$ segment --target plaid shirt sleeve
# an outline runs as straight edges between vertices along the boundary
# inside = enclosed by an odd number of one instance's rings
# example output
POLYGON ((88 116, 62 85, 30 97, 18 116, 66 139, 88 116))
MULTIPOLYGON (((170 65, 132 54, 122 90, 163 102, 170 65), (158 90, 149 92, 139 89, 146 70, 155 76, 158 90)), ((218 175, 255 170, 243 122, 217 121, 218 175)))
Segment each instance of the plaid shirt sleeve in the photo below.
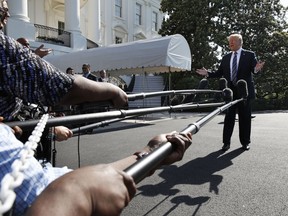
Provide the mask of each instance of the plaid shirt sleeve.
POLYGON ((11 113, 15 105, 15 97, 19 98, 25 102, 37 104, 43 106, 53 106, 57 104, 69 90, 72 86, 74 81, 74 77, 63 72, 35 54, 29 49, 24 47, 12 38, 6 36, 0 29, 0 115, 9 121, 9 112, 11 113))

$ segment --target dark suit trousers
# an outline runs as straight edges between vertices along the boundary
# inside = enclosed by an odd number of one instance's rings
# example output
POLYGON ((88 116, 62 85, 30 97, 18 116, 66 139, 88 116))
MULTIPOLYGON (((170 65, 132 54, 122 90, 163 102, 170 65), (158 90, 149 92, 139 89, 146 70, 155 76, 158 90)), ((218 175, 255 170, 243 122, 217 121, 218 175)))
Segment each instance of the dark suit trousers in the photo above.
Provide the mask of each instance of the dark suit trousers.
POLYGON ((248 99, 244 102, 240 102, 229 108, 226 113, 224 121, 223 136, 223 143, 228 144, 230 144, 230 142, 234 127, 235 123, 236 113, 238 110, 239 136, 240 142, 242 145, 246 145, 250 143, 251 125, 251 103, 249 99, 248 99))

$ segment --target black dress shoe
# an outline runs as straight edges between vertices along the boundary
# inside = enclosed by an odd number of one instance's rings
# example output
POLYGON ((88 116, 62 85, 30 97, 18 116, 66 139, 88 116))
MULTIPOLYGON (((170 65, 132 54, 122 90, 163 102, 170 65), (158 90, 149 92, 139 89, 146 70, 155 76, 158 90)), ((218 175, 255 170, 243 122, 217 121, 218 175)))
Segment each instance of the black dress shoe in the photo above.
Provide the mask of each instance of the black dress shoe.
POLYGON ((250 149, 250 145, 248 144, 244 145, 243 144, 242 149, 248 151, 250 149))
POLYGON ((226 150, 230 149, 230 144, 225 144, 225 142, 222 148, 223 151, 228 151, 226 150))

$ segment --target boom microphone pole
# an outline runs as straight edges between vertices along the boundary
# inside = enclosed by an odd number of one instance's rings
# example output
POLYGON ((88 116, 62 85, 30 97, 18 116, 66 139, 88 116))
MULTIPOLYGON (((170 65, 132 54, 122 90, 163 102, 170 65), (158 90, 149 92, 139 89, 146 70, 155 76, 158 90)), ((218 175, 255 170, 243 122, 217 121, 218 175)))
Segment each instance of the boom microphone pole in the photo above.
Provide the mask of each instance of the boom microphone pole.
POLYGON ((199 90, 203 89, 207 89, 209 84, 208 80, 205 78, 201 79, 200 81, 197 89, 199 90))
MULTIPOLYGON (((131 101, 142 99, 150 97, 163 96, 181 94, 188 94, 205 93, 220 93, 223 91, 219 90, 204 89, 204 87, 202 87, 203 89, 177 90, 162 91, 156 92, 140 93, 132 94, 128 94, 128 100, 131 101)), ((203 82, 201 79, 202 83, 200 82, 199 86, 202 85, 207 85, 207 81, 206 79, 206 83, 204 79, 203 82)))
MULTIPOLYGON (((150 171, 154 169, 172 152, 173 148, 172 144, 169 142, 163 144, 159 147, 130 166, 124 170, 128 174, 133 177, 135 183, 139 183, 143 179, 145 178, 150 171)), ((199 120, 189 125, 184 129, 180 132, 185 134, 189 133, 196 134, 200 129, 203 126, 212 119, 220 113, 232 106, 246 99, 248 95, 247 84, 245 80, 240 80, 236 83, 238 88, 246 88, 238 91, 242 94, 242 98, 230 102, 218 108, 209 114, 203 117, 199 120)), ((229 92, 225 95, 231 95, 231 90, 226 88, 224 91, 229 92)))
MULTIPOLYGON (((140 93, 130 94, 127 95, 128 101, 133 101, 147 98, 160 96, 175 95, 187 95, 205 93, 220 93, 223 91, 219 90, 206 89, 205 90, 203 85, 207 86, 209 84, 208 83, 207 79, 202 79, 199 85, 199 86, 203 86, 203 89, 196 89, 176 90, 163 91, 155 92, 144 92, 140 93)), ((86 106, 88 104, 94 105, 92 106, 107 107, 112 106, 113 108, 113 104, 109 101, 98 101, 96 102, 85 102, 86 106)))
MULTIPOLYGON (((106 120, 99 122, 83 126, 82 126, 78 128, 71 129, 74 135, 78 133, 85 132, 86 130, 93 129, 106 126, 112 123, 119 122, 124 120, 133 118, 141 116, 141 114, 138 115, 125 117, 123 118, 119 118, 108 120, 106 120)), ((229 89, 224 90, 226 91, 222 91, 224 101, 230 100, 229 99, 229 98, 233 98, 232 94, 233 94, 231 90, 229 89)), ((190 110, 190 105, 194 104, 196 103, 188 103, 186 104, 182 104, 172 107, 174 110, 185 109, 185 107, 189 108, 190 110)), ((207 105, 209 101, 207 100, 203 101, 199 101, 198 104, 202 104, 205 102, 207 105)), ((223 103, 214 103, 215 106, 219 106, 223 105, 223 103)), ((198 105, 200 106, 196 108, 205 108, 201 105, 198 105)), ((167 111, 166 109, 165 111, 167 111)))
MULTIPOLYGON (((122 118, 127 116, 136 115, 143 115, 160 112, 167 111, 172 112, 178 110, 183 110, 199 108, 217 107, 223 105, 223 102, 219 103, 215 103, 197 104, 192 104, 172 106, 159 107, 130 110, 121 110, 105 112, 85 114, 68 116, 53 118, 48 119, 46 125, 47 127, 60 126, 58 125, 68 126, 75 123, 78 124, 94 122, 98 122, 104 120, 116 118, 122 118)), ((21 121, 7 122, 6 124, 11 127, 15 126, 19 126, 23 130, 27 130, 33 128, 38 122, 38 120, 30 120, 26 121, 21 121)))
POLYGON ((118 122, 128 119, 134 118, 140 116, 138 115, 134 116, 132 116, 121 118, 117 118, 109 120, 106 120, 99 122, 88 125, 83 126, 78 128, 70 129, 73 133, 73 135, 75 135, 79 133, 85 132, 86 130, 98 128, 106 126, 112 123, 118 122))
MULTIPOLYGON (((219 81, 219 89, 222 90, 226 89, 227 87, 227 80, 224 78, 220 78, 219 81)), ((218 101, 222 99, 221 95, 222 96, 223 95, 216 94, 215 97, 216 101, 218 101)))
POLYGON ((227 88, 227 80, 224 78, 220 78, 219 81, 219 89, 221 90, 225 90, 223 89, 227 88))
MULTIPOLYGON (((128 99, 128 101, 133 101, 147 98, 161 96, 165 96, 172 95, 170 96, 179 95, 187 95, 205 93, 221 93, 223 89, 219 90, 206 89, 208 85, 208 83, 207 79, 202 79, 199 84, 199 88, 200 89, 195 89, 177 90, 160 91, 156 92, 144 92, 140 93, 130 94, 127 95, 128 99), (200 87, 202 88, 201 90, 200 87)), ((111 102, 107 101, 100 101, 96 102, 89 102, 90 104, 94 104, 100 106, 107 106, 111 105, 112 106, 111 102)))
MULTIPOLYGON (((207 89, 208 87, 209 82, 208 81, 206 78, 202 78, 204 79, 201 79, 198 86, 198 90, 200 90, 207 89)), ((194 102, 198 102, 199 100, 199 95, 200 94, 196 93, 193 98, 192 101, 194 102)))

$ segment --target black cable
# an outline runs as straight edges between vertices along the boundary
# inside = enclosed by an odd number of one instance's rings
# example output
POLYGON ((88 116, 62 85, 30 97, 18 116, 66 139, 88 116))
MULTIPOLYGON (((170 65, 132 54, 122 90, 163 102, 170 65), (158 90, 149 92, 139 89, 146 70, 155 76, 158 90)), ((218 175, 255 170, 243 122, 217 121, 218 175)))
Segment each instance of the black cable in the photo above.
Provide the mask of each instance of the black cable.
POLYGON ((51 141, 53 142, 52 157, 52 166, 55 167, 56 165, 56 157, 57 153, 56 146, 56 132, 55 134, 56 130, 54 126, 53 128, 54 132, 53 130, 54 136, 52 136, 52 140, 51 141))
POLYGON ((78 167, 79 169, 81 165, 80 150, 80 135, 81 137, 80 132, 80 128, 79 126, 78 137, 77 149, 78 157, 78 167))

